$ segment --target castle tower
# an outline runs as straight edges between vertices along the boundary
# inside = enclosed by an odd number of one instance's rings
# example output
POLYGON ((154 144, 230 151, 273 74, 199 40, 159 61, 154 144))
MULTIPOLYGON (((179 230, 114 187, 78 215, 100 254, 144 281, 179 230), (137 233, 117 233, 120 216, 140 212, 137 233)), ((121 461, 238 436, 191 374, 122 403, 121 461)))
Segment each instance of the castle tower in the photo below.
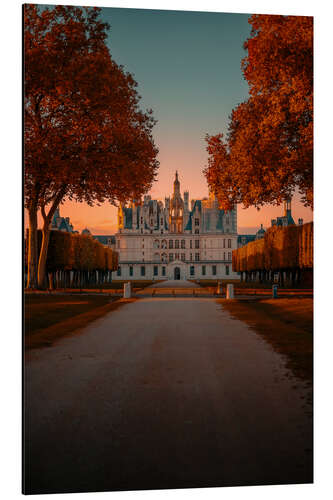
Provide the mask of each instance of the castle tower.
POLYGON ((169 227, 171 232, 177 233, 181 233, 183 230, 183 219, 184 203, 181 197, 180 190, 180 183, 178 179, 178 173, 176 170, 174 184, 174 189, 172 197, 170 201, 170 206, 169 227))
POLYGON ((291 199, 289 198, 284 201, 284 216, 286 217, 291 216, 291 199))
POLYGON ((124 205, 122 204, 121 203, 118 207, 118 231, 121 232, 121 228, 122 230, 124 227, 124 205))
POLYGON ((188 212, 189 210, 189 193, 190 192, 186 191, 184 193, 184 210, 188 212))
POLYGON ((180 183, 178 179, 178 174, 177 169, 175 175, 174 187, 174 191, 173 195, 176 196, 174 195, 179 195, 180 197, 180 183))

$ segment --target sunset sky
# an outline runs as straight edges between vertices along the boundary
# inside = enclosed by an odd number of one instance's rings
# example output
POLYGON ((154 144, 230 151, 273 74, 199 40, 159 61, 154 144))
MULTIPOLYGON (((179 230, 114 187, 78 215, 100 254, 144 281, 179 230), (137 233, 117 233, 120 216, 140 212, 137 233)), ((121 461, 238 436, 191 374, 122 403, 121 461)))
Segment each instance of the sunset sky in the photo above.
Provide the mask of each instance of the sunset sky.
MULTIPOLYGON (((160 166, 158 178, 150 193, 153 198, 162 199, 171 193, 175 170, 178 169, 182 192, 189 189, 190 199, 208 196, 208 188, 202 171, 207 161, 204 138, 206 133, 213 134, 227 131, 228 118, 233 108, 248 96, 248 86, 241 73, 241 59, 246 55, 242 44, 251 33, 247 15, 241 14, 206 13, 112 8, 102 8, 102 18, 111 25, 108 42, 112 57, 134 76, 139 85, 138 90, 142 98, 142 108, 152 108, 158 123, 154 130, 155 141, 160 151, 159 156, 160 166)), ((87 226, 93 234, 113 234, 116 230, 116 219, 117 209, 107 204, 94 208, 66 201, 61 207, 61 215, 70 217, 75 229, 80 231, 87 226)), ((270 219, 282 214, 283 207, 268 207, 258 211, 253 208, 245 210, 238 206, 238 228, 240 233, 253 233, 262 222, 265 227, 270 226, 270 219)), ((294 219, 302 217, 306 223, 314 217, 312 211, 303 207, 295 198, 292 204, 294 219)))

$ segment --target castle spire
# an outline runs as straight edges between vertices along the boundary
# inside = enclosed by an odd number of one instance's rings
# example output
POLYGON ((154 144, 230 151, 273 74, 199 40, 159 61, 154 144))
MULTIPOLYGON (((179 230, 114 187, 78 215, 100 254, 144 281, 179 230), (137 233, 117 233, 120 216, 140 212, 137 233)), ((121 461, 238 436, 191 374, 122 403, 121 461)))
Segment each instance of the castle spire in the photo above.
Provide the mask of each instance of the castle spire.
POLYGON ((174 195, 177 194, 181 195, 180 194, 180 183, 178 179, 178 174, 177 169, 175 174, 174 189, 174 195))

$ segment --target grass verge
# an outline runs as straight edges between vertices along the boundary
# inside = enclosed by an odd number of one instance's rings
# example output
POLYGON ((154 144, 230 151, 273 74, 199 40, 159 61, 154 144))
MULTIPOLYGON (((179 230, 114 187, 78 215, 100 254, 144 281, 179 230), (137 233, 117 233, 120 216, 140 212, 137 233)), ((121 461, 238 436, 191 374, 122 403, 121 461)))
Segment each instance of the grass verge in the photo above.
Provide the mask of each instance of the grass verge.
POLYGON ((223 308, 230 312, 232 316, 245 322, 259 334, 278 352, 286 356, 287 365, 293 372, 297 376, 305 380, 312 382, 313 378, 313 300, 309 298, 283 298, 279 299, 269 299, 241 301, 236 299, 231 301, 223 300, 219 300, 223 308))
POLYGON ((25 294, 25 308, 24 343, 25 350, 36 348, 51 346, 62 337, 77 331, 83 328, 89 323, 106 314, 118 308, 126 301, 106 296, 89 296, 49 295, 25 294))
POLYGON ((136 288, 141 289, 149 286, 155 284, 159 283, 164 280, 129 280, 131 279, 126 280, 113 281, 110 283, 104 283, 101 287, 94 285, 85 286, 84 289, 96 289, 98 290, 100 288, 104 290, 113 289, 123 289, 124 283, 125 283, 131 282, 132 288, 132 289, 136 288))
MULTIPOLYGON (((234 284, 235 289, 266 289, 271 290, 274 283, 268 282, 263 283, 255 282, 248 282, 237 280, 227 280, 229 279, 215 280, 211 279, 203 280, 189 280, 196 283, 202 287, 217 287, 218 281, 222 281, 223 288, 229 283, 234 284)), ((290 284, 286 283, 283 287, 279 286, 279 289, 311 289, 312 287, 308 285, 304 284, 298 284, 293 287, 290 284)))

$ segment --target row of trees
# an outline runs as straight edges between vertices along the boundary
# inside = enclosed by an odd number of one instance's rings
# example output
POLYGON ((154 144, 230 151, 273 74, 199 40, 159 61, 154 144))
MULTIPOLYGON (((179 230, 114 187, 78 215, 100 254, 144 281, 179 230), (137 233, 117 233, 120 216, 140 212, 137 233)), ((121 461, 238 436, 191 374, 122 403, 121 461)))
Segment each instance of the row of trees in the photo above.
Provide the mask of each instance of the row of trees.
POLYGON ((232 266, 234 271, 241 272, 242 281, 245 274, 245 280, 259 280, 260 282, 272 280, 273 273, 279 272, 280 279, 280 283, 284 285, 284 278, 286 274, 293 285, 295 280, 299 281, 302 269, 313 269, 313 223, 311 222, 300 226, 290 226, 283 228, 279 228, 275 226, 267 230, 263 239, 257 240, 249 243, 243 247, 233 251, 232 256, 232 266))
MULTIPOLYGON (((104 246, 96 240, 89 236, 58 231, 51 231, 50 236, 46 265, 45 282, 42 284, 44 288, 71 287, 83 287, 89 285, 101 286, 104 282, 110 282, 112 272, 118 269, 118 253, 104 246)), ((40 252, 42 245, 42 231, 38 229, 37 236, 37 244, 38 252, 40 252)), ((27 271, 28 265, 28 250, 27 246, 28 242, 28 236, 26 242, 25 264, 27 271)))
POLYGON ((152 130, 155 123, 151 109, 144 112, 139 108, 140 97, 136 91, 137 84, 133 77, 112 59, 107 44, 109 25, 99 18, 101 9, 58 5, 50 7, 26 4, 24 10, 24 193, 29 222, 28 263, 27 287, 34 288, 44 286, 50 236, 50 224, 56 209, 65 199, 92 204, 107 201, 113 204, 139 198, 152 186, 158 168, 157 151, 152 135, 152 130), (37 217, 40 212, 42 219, 42 244, 38 255, 37 217))
POLYGON ((251 37, 243 44, 248 53, 242 62, 243 74, 249 85, 249 98, 237 106, 232 112, 226 138, 221 134, 206 136, 208 156, 208 164, 204 172, 211 190, 215 193, 224 209, 229 209, 239 202, 245 207, 254 206, 258 208, 266 204, 279 204, 296 192, 301 193, 303 205, 313 207, 313 18, 300 16, 264 15, 252 15, 249 20, 252 26, 251 37))

